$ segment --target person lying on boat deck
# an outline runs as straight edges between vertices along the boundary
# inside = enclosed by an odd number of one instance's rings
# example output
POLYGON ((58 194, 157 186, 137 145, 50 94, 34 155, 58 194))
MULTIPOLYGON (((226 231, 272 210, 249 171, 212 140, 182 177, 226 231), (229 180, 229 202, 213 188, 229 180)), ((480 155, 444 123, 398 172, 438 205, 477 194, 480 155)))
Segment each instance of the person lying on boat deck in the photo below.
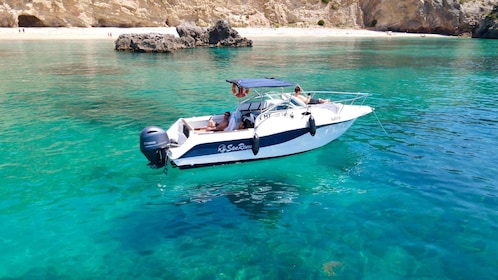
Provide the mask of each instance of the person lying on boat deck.
POLYGON ((205 130, 210 131, 222 131, 227 128, 229 124, 230 112, 225 112, 224 115, 224 119, 220 122, 218 123, 213 120, 209 120, 208 122, 208 126, 205 129, 205 130))
POLYGON ((310 94, 309 93, 307 97, 302 96, 301 93, 302 91, 300 87, 296 85, 295 90, 295 96, 301 100, 306 104, 318 104, 330 102, 327 100, 319 98, 317 99, 313 98, 312 99, 310 94))

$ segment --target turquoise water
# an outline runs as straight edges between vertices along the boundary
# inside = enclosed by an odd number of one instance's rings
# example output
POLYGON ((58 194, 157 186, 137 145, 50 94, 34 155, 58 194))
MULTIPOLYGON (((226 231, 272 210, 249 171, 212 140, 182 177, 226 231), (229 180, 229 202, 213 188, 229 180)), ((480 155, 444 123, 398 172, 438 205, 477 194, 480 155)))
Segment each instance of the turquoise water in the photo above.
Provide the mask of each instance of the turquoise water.
POLYGON ((298 39, 255 40, 254 48, 240 49, 205 48, 166 54, 135 54, 114 52, 112 42, 66 41, 0 41, 0 279, 406 279, 498 279, 498 208, 497 127, 498 41, 454 38, 298 39), (276 77, 299 82, 304 89, 372 92, 367 104, 374 106, 387 135, 372 114, 358 120, 340 139, 320 149, 308 153, 272 160, 182 171, 170 168, 168 174, 148 168, 137 144, 141 128, 152 124, 166 127, 180 116, 217 113, 232 108, 236 102, 225 79, 243 77, 276 77))

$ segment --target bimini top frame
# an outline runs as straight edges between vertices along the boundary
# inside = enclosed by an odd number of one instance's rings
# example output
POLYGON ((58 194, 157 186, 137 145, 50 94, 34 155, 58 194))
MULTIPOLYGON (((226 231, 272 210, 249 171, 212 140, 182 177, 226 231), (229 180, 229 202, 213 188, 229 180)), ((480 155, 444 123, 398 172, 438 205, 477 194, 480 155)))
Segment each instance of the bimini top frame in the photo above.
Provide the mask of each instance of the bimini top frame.
POLYGON ((262 88, 267 87, 265 88, 278 87, 287 87, 294 86, 297 84, 295 83, 289 82, 273 78, 258 78, 256 79, 243 79, 225 80, 228 82, 236 85, 237 87, 242 88, 262 88))

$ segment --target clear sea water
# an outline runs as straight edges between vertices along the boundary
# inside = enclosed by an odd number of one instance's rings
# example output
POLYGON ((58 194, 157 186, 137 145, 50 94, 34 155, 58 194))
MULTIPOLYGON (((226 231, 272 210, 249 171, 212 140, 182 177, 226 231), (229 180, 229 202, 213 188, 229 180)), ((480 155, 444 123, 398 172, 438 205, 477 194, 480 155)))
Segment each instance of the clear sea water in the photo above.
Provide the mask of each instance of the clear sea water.
POLYGON ((390 38, 259 39, 252 48, 236 49, 201 48, 168 54, 142 54, 114 52, 112 41, 0 41, 0 279, 490 279, 498 279, 498 170, 497 166, 498 122, 498 41, 454 38, 390 38), (374 93, 366 102, 376 108, 376 113, 359 119, 340 139, 312 152, 273 160, 187 170, 169 169, 169 173, 148 168, 139 148, 139 133, 145 125, 168 126, 180 116, 217 113, 234 107, 236 102, 225 79, 242 77, 276 77, 298 82, 306 90, 336 90, 374 93))

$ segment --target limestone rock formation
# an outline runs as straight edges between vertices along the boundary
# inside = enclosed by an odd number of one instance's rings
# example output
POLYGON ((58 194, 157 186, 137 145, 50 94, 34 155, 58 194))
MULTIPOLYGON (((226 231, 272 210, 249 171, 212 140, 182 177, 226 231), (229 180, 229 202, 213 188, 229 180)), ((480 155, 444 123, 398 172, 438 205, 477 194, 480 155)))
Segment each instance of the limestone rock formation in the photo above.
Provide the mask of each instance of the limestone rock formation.
POLYGON ((252 46, 252 41, 239 35, 237 31, 232 28, 226 21, 218 21, 214 26, 208 29, 199 27, 190 23, 180 25, 177 29, 180 37, 176 37, 170 34, 148 33, 142 34, 121 34, 115 42, 115 50, 121 51, 142 52, 172 52, 179 49, 194 48, 197 46, 203 46, 248 47, 252 46))
POLYGON ((378 0, 362 0, 362 9, 364 12, 364 20, 365 26, 378 30, 419 33, 435 33, 449 35, 459 35, 470 36, 477 27, 479 23, 479 18, 491 11, 493 7, 492 1, 438 0, 400 1, 378 0))
POLYGON ((144 52, 172 52, 179 49, 184 49, 189 46, 194 47, 189 41, 181 38, 178 38, 170 34, 151 33, 139 34, 135 34, 130 33, 126 34, 121 34, 115 42, 115 50, 121 51, 144 52))
MULTIPOLYGON (((0 5, 0 27, 29 27, 33 26, 68 27, 152 27, 177 26, 185 22, 192 22, 201 27, 211 26, 221 19, 226 19, 233 27, 279 27, 283 26, 298 27, 316 26, 319 20, 327 27, 364 28, 395 31, 439 33, 448 35, 479 36, 483 24, 488 25, 490 20, 485 20, 497 4, 496 0, 324 0, 29 0, 4 0, 0 5)), ((493 36, 494 32, 488 32, 486 36, 493 36)))
POLYGON ((210 45, 214 45, 218 47, 222 46, 227 47, 248 47, 252 46, 252 41, 240 36, 236 30, 231 27, 227 21, 218 21, 215 25, 207 30, 208 44, 210 45))
POLYGON ((207 45, 209 41, 207 30, 207 29, 203 27, 199 27, 192 23, 186 22, 188 23, 183 23, 176 27, 176 30, 180 37, 185 38, 191 38, 188 40, 192 40, 194 41, 194 45, 198 46, 207 45))
POLYGON ((495 6, 495 7, 491 13, 487 15, 484 19, 482 19, 479 25, 479 27, 473 35, 473 37, 482 38, 498 38, 498 6, 495 6))

